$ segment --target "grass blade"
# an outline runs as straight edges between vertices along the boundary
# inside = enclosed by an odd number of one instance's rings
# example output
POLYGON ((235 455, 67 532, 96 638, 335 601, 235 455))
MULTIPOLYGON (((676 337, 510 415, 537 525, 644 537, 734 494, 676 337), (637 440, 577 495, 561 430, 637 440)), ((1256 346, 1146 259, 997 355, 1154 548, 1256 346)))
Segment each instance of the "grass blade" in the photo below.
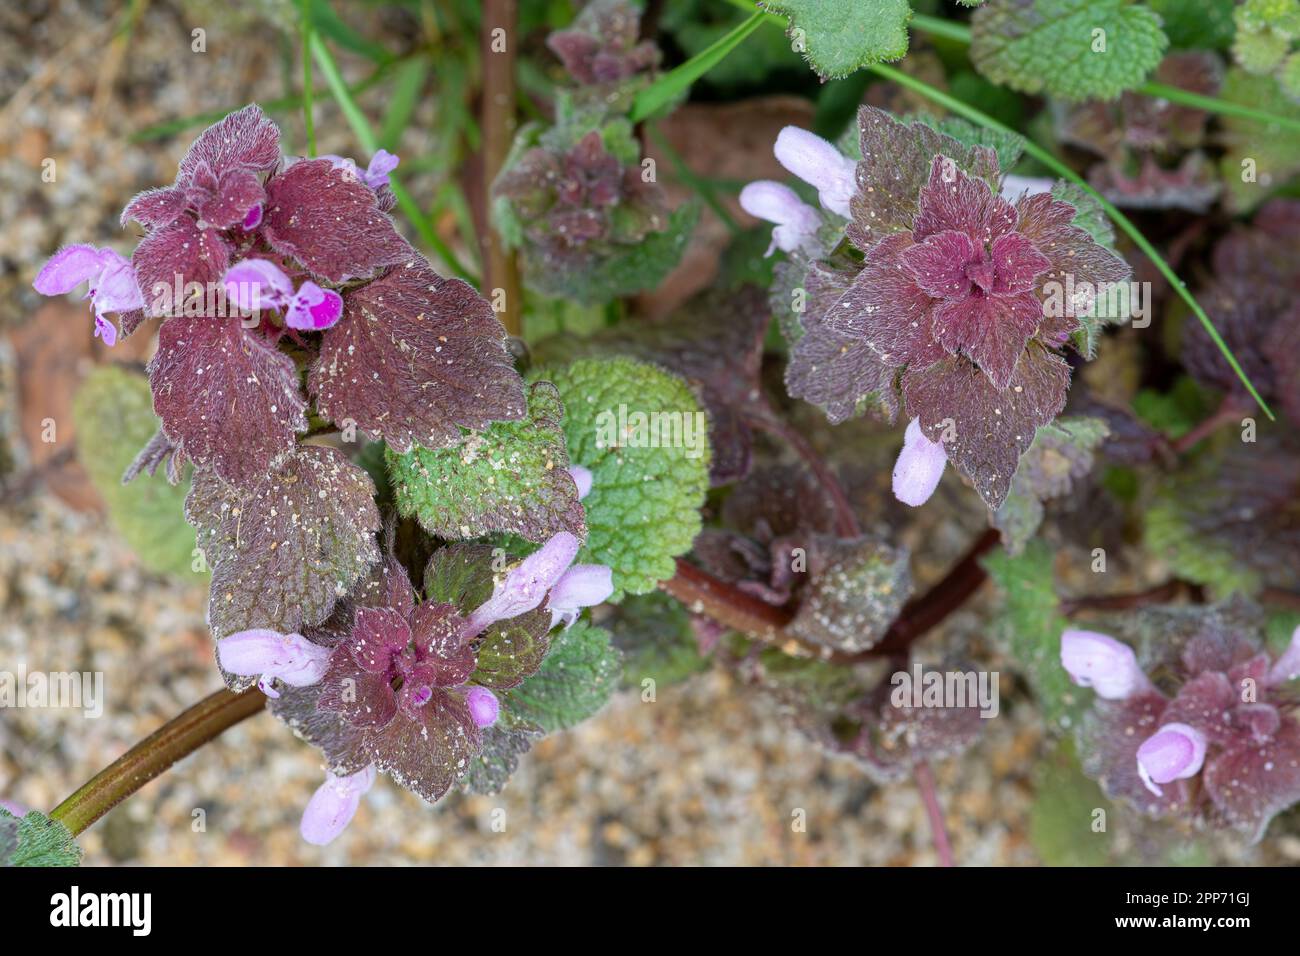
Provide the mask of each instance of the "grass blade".
POLYGON ((636 96, 630 117, 633 122, 640 122, 675 99, 734 50, 763 23, 768 15, 757 10, 745 21, 696 55, 659 78, 636 96))

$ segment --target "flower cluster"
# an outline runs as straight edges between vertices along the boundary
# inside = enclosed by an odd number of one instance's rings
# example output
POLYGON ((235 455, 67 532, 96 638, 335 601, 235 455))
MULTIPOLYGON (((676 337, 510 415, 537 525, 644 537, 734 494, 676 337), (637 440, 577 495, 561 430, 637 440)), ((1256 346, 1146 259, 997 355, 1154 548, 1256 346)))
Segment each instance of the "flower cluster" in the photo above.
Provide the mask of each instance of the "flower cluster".
MULTIPOLYGON (((258 686, 284 708, 292 725, 301 717, 313 728, 330 725, 330 734, 298 728, 325 751, 332 772, 304 815, 303 835, 312 842, 326 842, 343 829, 378 769, 430 802, 437 801, 464 772, 482 746, 481 731, 495 724, 502 708, 496 692, 515 686, 537 669, 545 652, 546 635, 556 623, 572 624, 582 608, 605 602, 613 591, 609 567, 572 564, 581 545, 573 535, 562 531, 495 581, 491 595, 467 615, 456 603, 432 600, 418 602, 403 569, 390 560, 373 590, 377 600, 356 608, 343 634, 322 630, 307 636, 251 628, 218 641, 218 661, 227 673, 258 678, 258 686), (487 666, 484 659, 501 642, 528 660, 507 676, 487 666)), ((580 487, 590 479, 579 471, 575 478, 580 487)))
POLYGON ((913 505, 928 499, 947 459, 966 475, 990 508, 1004 501, 1020 455, 1031 445, 1037 427, 1051 421, 1064 407, 1070 368, 1058 353, 1090 312, 1098 290, 1128 277, 1127 265, 1074 223, 1075 207, 1044 192, 1023 195, 1014 204, 1001 196, 997 154, 983 146, 967 146, 922 124, 904 124, 868 106, 859 115, 862 160, 854 162, 807 131, 787 128, 776 141, 781 163, 816 189, 822 208, 848 220, 843 233, 864 256, 860 265, 843 254, 815 256, 834 247, 817 238, 824 216, 777 183, 750 184, 742 200, 750 212, 779 223, 772 240, 804 274, 792 283, 803 289, 805 301, 786 379, 791 394, 823 406, 834 423, 852 416, 869 398, 892 420, 901 406, 916 423, 897 466, 899 498, 913 505))
POLYGON ((1109 796, 1125 799, 1151 816, 1184 815, 1244 830, 1258 840, 1273 815, 1300 800, 1300 727, 1294 710, 1298 701, 1290 682, 1300 675, 1300 627, 1286 650, 1274 659, 1241 630, 1209 619, 1183 644, 1179 658, 1163 668, 1158 682, 1144 671, 1131 647, 1106 634, 1067 629, 1061 637, 1061 663, 1076 684, 1092 688, 1098 697, 1084 724, 1081 741, 1086 770, 1097 778, 1109 796))

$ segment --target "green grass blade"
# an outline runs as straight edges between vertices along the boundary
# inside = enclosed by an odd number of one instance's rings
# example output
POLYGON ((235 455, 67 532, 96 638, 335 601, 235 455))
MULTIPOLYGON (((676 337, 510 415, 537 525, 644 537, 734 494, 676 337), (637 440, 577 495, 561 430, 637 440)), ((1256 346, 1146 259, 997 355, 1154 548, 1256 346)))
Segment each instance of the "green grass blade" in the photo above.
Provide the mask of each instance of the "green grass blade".
POLYGON ((767 19, 767 15, 757 10, 746 20, 696 55, 659 78, 636 96, 630 116, 633 122, 640 122, 675 99, 734 50, 767 19))
MULTIPOLYGON (((317 65, 325 77, 330 90, 366 154, 373 154, 378 148, 378 138, 348 89, 332 55, 319 34, 312 33, 310 39, 311 50, 317 65)), ((439 237, 410 194, 400 182, 390 176, 391 187, 399 207, 417 231, 425 244, 437 254, 454 273, 476 285, 478 281, 461 263, 449 246, 439 237)))
POLYGON ((428 75, 429 61, 422 57, 405 64, 399 68, 394 80, 392 95, 380 127, 379 142, 382 147, 394 151, 398 145, 401 135, 409 124, 428 75))
POLYGON ((307 143, 307 155, 313 158, 316 154, 316 145, 313 110, 313 94, 312 61, 309 51, 312 32, 312 18, 310 14, 311 0, 300 0, 300 30, 302 37, 303 83, 302 102, 307 143))

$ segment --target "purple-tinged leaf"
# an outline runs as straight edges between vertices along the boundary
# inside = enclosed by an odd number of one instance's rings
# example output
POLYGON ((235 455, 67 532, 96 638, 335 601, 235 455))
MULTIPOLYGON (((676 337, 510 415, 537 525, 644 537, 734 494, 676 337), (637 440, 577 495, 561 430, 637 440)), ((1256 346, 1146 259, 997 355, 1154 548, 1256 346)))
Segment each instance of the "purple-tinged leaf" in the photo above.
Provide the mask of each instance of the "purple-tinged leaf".
POLYGON ((228 169, 242 166, 261 173, 274 169, 281 159, 278 127, 255 104, 251 104, 228 115, 208 128, 196 139, 180 162, 177 183, 189 184, 201 163, 205 164, 215 174, 219 176, 228 169))
POLYGON ((312 367, 308 381, 321 413, 335 422, 351 419, 361 430, 381 437, 395 452, 404 453, 415 444, 440 449, 461 439, 461 428, 481 430, 494 421, 521 419, 526 411, 522 384, 506 349, 506 334, 488 304, 464 281, 442 279, 421 259, 344 295, 344 318, 325 333, 318 362, 312 367))
POLYGON ((264 206, 267 198, 259 175, 252 170, 241 168, 228 169, 218 177, 204 166, 199 167, 200 178, 196 178, 187 191, 187 195, 200 222, 222 230, 243 224, 253 209, 264 206))
POLYGON ((187 213, 167 226, 150 231, 136 248, 132 261, 147 314, 152 316, 183 315, 185 309, 206 315, 205 303, 208 290, 216 287, 229 266, 231 248, 218 230, 201 228, 187 213), (204 302, 189 303, 195 282, 204 302))
POLYGON ((213 571, 207 621, 215 637, 253 628, 299 633, 326 620, 337 601, 359 581, 380 557, 374 535, 380 525, 370 477, 332 448, 306 446, 297 450, 280 468, 241 492, 227 484, 209 470, 197 472, 186 505, 186 517, 198 532, 198 543, 213 571))
POLYGON ((136 221, 150 229, 161 228, 171 224, 185 212, 187 205, 184 189, 175 187, 163 187, 144 191, 135 196, 124 209, 120 218, 121 225, 125 227, 131 221, 136 221))
POLYGON ((857 189, 850 203, 852 219, 846 235, 864 253, 890 233, 912 229, 917 214, 920 191, 930 178, 932 162, 940 155, 951 159, 954 166, 995 186, 998 179, 998 165, 995 150, 980 146, 966 146, 922 123, 903 124, 884 111, 865 105, 858 113, 862 157, 857 166, 857 189))
POLYGON ((167 438, 199 467, 211 467, 219 477, 241 487, 259 481, 294 445, 295 435, 308 427, 295 363, 254 331, 245 330, 237 318, 176 318, 167 320, 160 329, 158 350, 148 367, 155 409, 167 438))
POLYGON ((920 417, 923 430, 933 440, 942 440, 949 460, 970 479, 987 506, 996 509, 1006 499, 1020 455, 1031 445, 1038 426, 1048 423, 1063 409, 1070 377, 1070 367, 1056 355, 1032 344, 1021 358, 1006 389, 999 389, 974 365, 961 357, 950 357, 923 369, 908 367, 901 382, 909 417, 920 417))
POLYGON ((361 181, 336 168, 327 160, 300 160, 266 182, 267 203, 261 229, 272 249, 300 261, 318 280, 334 283, 370 277, 385 267, 415 261, 418 256, 397 231, 391 219, 379 209, 374 192, 361 181))

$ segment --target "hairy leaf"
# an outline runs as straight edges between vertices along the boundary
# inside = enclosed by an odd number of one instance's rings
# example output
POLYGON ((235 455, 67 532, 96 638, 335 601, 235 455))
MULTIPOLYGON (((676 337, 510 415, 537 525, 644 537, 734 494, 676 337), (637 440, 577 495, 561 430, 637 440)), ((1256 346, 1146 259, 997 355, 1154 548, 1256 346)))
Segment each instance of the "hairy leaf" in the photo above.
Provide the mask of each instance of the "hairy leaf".
POLYGON ((854 653, 868 649, 876 643, 895 618, 912 589, 908 553, 874 538, 842 539, 819 536, 809 542, 807 558, 808 582, 797 612, 788 629, 795 635, 835 650, 854 653))
POLYGON ((389 450, 386 456, 399 513, 416 516, 424 530, 443 539, 473 538, 496 532, 513 532, 539 544, 561 530, 583 538, 586 533, 584 514, 574 482, 567 472, 568 458, 561 427, 564 410, 554 385, 540 381, 529 388, 529 417, 521 422, 496 422, 483 431, 466 433, 459 444, 440 449, 415 448, 403 455, 389 450))
POLYGON ((241 630, 261 627, 288 633, 323 622, 334 606, 380 557, 374 536, 380 525, 369 476, 334 449, 305 445, 288 458, 279 469, 240 492, 209 471, 197 471, 186 505, 186 516, 198 532, 198 541, 213 572, 207 621, 216 639, 241 630))
POLYGON ((1045 501, 1069 494, 1075 481, 1091 472, 1095 451, 1110 431, 1100 418, 1063 417, 1054 422, 1040 427, 1030 447, 1020 459, 1008 496, 996 512, 993 523, 1002 533, 1004 547, 1013 555, 1020 553, 1041 524, 1045 501))
POLYGON ((1075 727, 1085 701, 1060 663, 1060 637, 1070 623, 1059 613, 1059 599, 1056 592, 1051 549, 1044 541, 1033 540, 1018 557, 1001 551, 986 556, 982 562, 1003 593, 1003 606, 995 629, 1000 643, 1029 681, 1045 717, 1052 726, 1063 730, 1075 727))
POLYGON ((761 0, 763 8, 787 17, 790 22, 788 33, 795 41, 795 47, 824 81, 843 77, 873 63, 898 60, 906 54, 908 46, 907 26, 912 12, 908 0, 767 0, 761 0))
POLYGON ((548 732, 570 728, 591 716, 603 706, 617 687, 621 668, 621 654, 612 646, 608 632, 583 622, 579 622, 556 636, 540 669, 507 695, 504 705, 521 717, 536 724, 548 732))
POLYGON ((54 867, 79 866, 83 853, 67 826, 33 809, 18 818, 0 806, 0 867, 54 867))
POLYGON ((329 160, 300 160, 266 182, 267 205, 261 230, 274 250, 298 260, 320 281, 339 283, 350 279, 367 278, 389 265, 408 264, 419 258, 397 231, 390 218, 380 210, 376 193, 360 180, 335 167, 329 160))
POLYGON ((556 371, 539 370, 534 375, 555 382, 568 412, 563 426, 571 460, 593 471, 593 489, 585 499, 589 537, 578 560, 612 567, 616 601, 625 593, 644 594, 674 574, 674 557, 687 551, 701 527, 700 508, 707 492, 710 457, 705 416, 689 387, 675 376, 629 357, 606 360, 581 360, 556 371))
POLYGON ((1162 30, 1160 18, 1147 7, 1128 0, 992 0, 973 14, 971 57, 976 68, 992 81, 1031 94, 1043 92, 1068 100, 1111 99, 1141 84, 1158 64, 1169 42, 1162 30))
POLYGON ((319 361, 311 369, 308 382, 321 414, 340 424, 351 419, 359 429, 382 438, 394 452, 405 453, 416 444, 435 449, 461 441, 463 428, 482 430, 494 421, 522 419, 526 411, 522 385, 507 352, 505 331, 489 306, 465 281, 440 277, 421 258, 345 295, 343 318, 324 334, 319 361))
POLYGON ((211 467, 219 477, 242 487, 258 481, 293 448, 296 433, 307 430, 305 407, 294 362, 256 331, 243 328, 239 319, 191 318, 175 317, 164 323, 160 331, 158 350, 148 367, 154 405, 167 438, 200 467, 211 467))

